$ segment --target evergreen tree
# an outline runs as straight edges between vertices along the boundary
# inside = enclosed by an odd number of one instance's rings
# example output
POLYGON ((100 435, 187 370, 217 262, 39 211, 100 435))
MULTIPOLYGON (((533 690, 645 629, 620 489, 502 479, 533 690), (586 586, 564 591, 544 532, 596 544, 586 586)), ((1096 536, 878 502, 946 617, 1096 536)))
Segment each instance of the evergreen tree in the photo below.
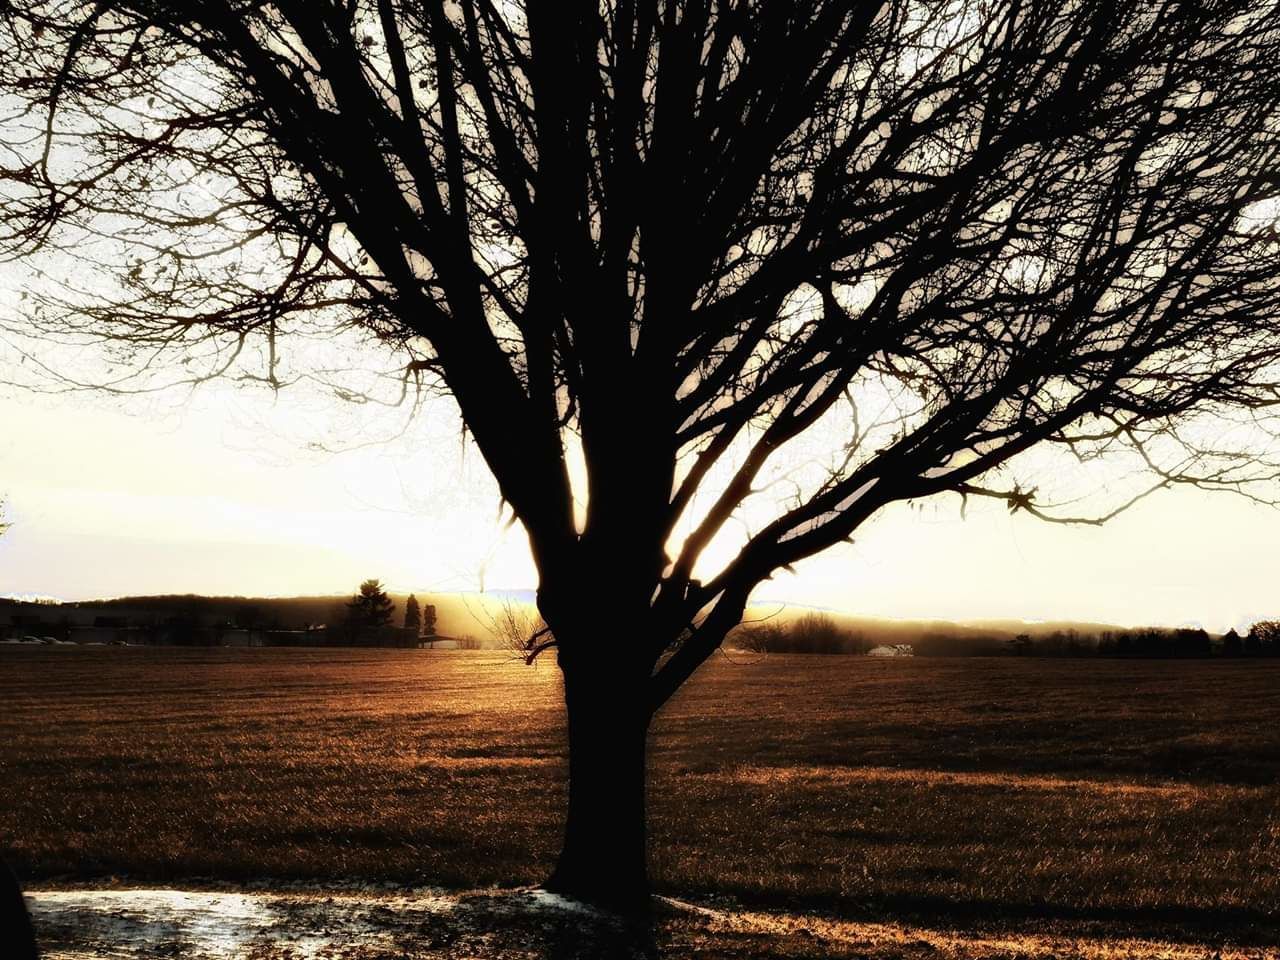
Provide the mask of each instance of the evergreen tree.
POLYGON ((386 627, 391 621, 395 606, 386 593, 380 581, 376 579, 369 579, 360 584, 359 591, 347 604, 348 618, 353 627, 386 627))
POLYGON ((411 594, 407 599, 406 603, 404 619, 404 628, 408 631, 412 631, 412 636, 418 636, 421 632, 421 615, 419 603, 414 595, 411 594))
POLYGON ((1223 654, 1229 656, 1239 656, 1243 654, 1244 650, 1242 638, 1234 628, 1223 636, 1222 643, 1223 654))

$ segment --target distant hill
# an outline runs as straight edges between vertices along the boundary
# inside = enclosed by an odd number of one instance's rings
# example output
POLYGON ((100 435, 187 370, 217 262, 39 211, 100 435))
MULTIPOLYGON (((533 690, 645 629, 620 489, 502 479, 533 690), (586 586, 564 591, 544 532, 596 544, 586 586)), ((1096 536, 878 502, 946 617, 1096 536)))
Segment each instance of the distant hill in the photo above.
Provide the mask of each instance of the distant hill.
MULTIPOLYGON (((35 625, 92 624, 99 617, 122 619, 138 626, 157 624, 176 616, 204 625, 252 623, 263 628, 299 630, 309 625, 341 622, 349 595, 274 597, 163 595, 67 602, 0 599, 0 624, 21 622, 35 625)), ((864 617, 809 606, 760 603, 747 608, 746 620, 783 625, 814 611, 830 617, 844 630, 857 632, 871 645, 912 644, 918 654, 931 655, 1006 653, 1012 638, 1024 633, 1034 639, 1072 633, 1095 637, 1107 632, 1125 632, 1128 628, 1098 622, 995 619, 960 621, 864 617)), ((455 637, 473 637, 485 646, 501 645, 494 632, 495 619, 507 604, 529 609, 535 599, 533 590, 508 590, 479 593, 416 593, 420 604, 436 606, 438 634, 455 637)), ((400 623, 408 594, 391 593, 395 606, 394 623, 400 623)))
POLYGON ((1034 640, 1055 635, 1077 634, 1083 637, 1095 637, 1107 633, 1125 633, 1135 629, 1105 623, 1086 621, 1026 621, 1006 618, 960 621, 933 619, 900 619, 859 616, 826 609, 803 606, 761 603, 748 607, 743 622, 784 625, 815 612, 831 619, 841 628, 861 635, 869 646, 911 644, 917 654, 934 656, 1000 654, 1008 653, 1011 639, 1025 634, 1034 640))
MULTIPOLYGON (((0 598, 0 624, 19 623, 32 624, 29 632, 39 634, 61 624, 92 625, 99 617, 124 621, 133 626, 150 626, 178 616, 202 626, 230 624, 284 630, 299 630, 309 625, 334 624, 343 621, 349 595, 286 597, 205 596, 190 594, 128 597, 65 602, 19 600, 0 598)), ((420 604, 436 606, 437 633, 451 637, 474 637, 484 645, 497 645, 492 629, 494 617, 505 603, 526 603, 524 590, 489 594, 443 593, 415 593, 420 604)), ((390 593, 396 605, 392 623, 401 623, 408 593, 390 593)))

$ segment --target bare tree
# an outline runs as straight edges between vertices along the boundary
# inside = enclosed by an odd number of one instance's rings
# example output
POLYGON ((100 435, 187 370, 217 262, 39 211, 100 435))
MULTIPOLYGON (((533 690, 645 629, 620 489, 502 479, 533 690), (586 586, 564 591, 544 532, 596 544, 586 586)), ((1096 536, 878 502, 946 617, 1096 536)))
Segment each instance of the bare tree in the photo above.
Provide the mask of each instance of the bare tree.
MULTIPOLYGON (((304 344, 361 331, 400 352, 388 373, 409 398, 436 385, 450 393, 529 541, 539 574, 538 609, 555 636, 568 711, 571 785, 566 838, 552 886, 601 899, 630 900, 645 891, 644 752, 650 717, 717 648, 762 579, 843 540, 887 503, 945 493, 992 497, 1039 516, 1097 522, 1148 490, 1179 484, 1247 492, 1276 469, 1257 455, 1277 394, 1277 117, 1280 14, 1272 4, 1143 0, 897 0, 859 5, 836 0, 606 0, 597 5, 389 0, 46 0, 6 6, 3 66, 5 246, 43 271, 11 333, 43 365, 96 344, 113 352, 115 373, 91 381, 113 390, 154 383, 153 370, 190 382, 229 371, 272 387, 334 371, 304 344), (1063 513, 1019 476, 1019 454, 1048 443, 1083 462, 1129 457, 1151 480, 1088 513, 1063 513), (580 449, 588 482, 576 492, 565 458, 580 449), (75 251, 74 269, 59 270, 56 249, 75 251)), ((376 380, 362 380, 343 395, 374 400, 376 380)))
POLYGON ((530 665, 545 651, 555 646, 555 640, 548 626, 532 605, 508 598, 502 600, 497 610, 485 614, 487 631, 497 640, 499 646, 514 657, 530 665))

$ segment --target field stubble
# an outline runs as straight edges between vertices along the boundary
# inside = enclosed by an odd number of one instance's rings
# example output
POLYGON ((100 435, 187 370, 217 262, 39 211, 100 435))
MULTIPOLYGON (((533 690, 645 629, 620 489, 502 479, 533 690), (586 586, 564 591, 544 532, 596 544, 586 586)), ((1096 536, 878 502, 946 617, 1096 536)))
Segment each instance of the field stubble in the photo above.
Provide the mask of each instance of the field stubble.
MULTIPOLYGON (((650 808, 653 873, 659 890, 713 904, 724 899, 759 908, 821 910, 837 916, 979 926, 1280 943, 1280 662, 913 660, 734 655, 713 662, 659 715, 652 738, 650 808)), ((0 649, 0 845, 19 875, 42 886, 156 883, 215 886, 269 878, 348 883, 364 878, 463 888, 533 884, 548 871, 557 850, 565 798, 564 736, 558 674, 551 662, 530 669, 484 653, 375 650, 43 649, 0 649)))

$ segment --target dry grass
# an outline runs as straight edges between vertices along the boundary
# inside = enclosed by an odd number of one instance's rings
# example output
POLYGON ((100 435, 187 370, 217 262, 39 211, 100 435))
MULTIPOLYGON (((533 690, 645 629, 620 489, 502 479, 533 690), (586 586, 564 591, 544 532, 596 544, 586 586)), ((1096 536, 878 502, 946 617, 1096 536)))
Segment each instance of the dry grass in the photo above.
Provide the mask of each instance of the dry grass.
MULTIPOLYGON (((1170 930, 1274 943, 1280 933, 1280 662, 917 660, 774 656, 713 664, 670 704, 655 726, 651 801, 654 873, 660 889, 703 899, 725 896, 763 907, 814 908, 849 917, 925 920, 931 923, 1167 934, 1170 930)), ((47 884, 124 876, 131 881, 229 882, 261 877, 337 880, 371 877, 463 887, 533 883, 549 869, 557 845, 564 800, 564 748, 557 673, 549 663, 531 670, 485 654, 425 651, 0 648, 0 847, 22 876, 47 884)))

